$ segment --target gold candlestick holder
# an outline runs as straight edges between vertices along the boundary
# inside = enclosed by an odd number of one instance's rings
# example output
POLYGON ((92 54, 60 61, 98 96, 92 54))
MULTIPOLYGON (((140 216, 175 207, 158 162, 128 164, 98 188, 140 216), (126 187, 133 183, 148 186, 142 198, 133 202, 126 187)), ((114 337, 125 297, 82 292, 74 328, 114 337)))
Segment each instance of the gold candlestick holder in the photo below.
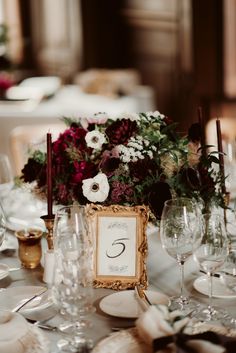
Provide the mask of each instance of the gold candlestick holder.
POLYGON ((40 217, 44 221, 47 231, 47 235, 46 240, 47 238, 48 249, 52 250, 54 248, 53 241, 53 231, 55 215, 50 215, 52 216, 46 215, 44 215, 40 217))

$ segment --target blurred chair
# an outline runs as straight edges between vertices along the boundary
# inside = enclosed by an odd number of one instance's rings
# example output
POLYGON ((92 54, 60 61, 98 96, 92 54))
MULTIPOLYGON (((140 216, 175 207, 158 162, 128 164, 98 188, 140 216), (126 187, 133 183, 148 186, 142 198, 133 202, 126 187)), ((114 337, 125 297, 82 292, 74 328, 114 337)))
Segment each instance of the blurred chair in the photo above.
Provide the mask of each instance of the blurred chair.
POLYGON ((90 94, 96 94, 109 97, 111 98, 115 98, 121 95, 128 95, 133 94, 137 86, 140 85, 141 80, 140 75, 138 71, 134 69, 88 69, 90 70, 83 71, 77 74, 74 80, 75 84, 79 85, 83 92, 90 94))
POLYGON ((33 151, 37 149, 44 151, 46 151, 46 135, 49 131, 52 135, 52 142, 59 136, 59 134, 65 130, 65 124, 61 122, 61 123, 44 124, 34 125, 27 125, 15 127, 10 133, 10 146, 12 157, 14 170, 16 175, 20 175, 21 171, 29 156, 29 151, 33 151))
MULTIPOLYGON (((236 137, 236 116, 235 118, 231 117, 220 117, 221 128, 222 138, 223 141, 235 141, 236 137)), ((213 149, 217 148, 217 141, 216 122, 216 118, 213 119, 209 120, 206 125, 206 132, 205 130, 206 136, 206 143, 212 145, 216 147, 213 149)))

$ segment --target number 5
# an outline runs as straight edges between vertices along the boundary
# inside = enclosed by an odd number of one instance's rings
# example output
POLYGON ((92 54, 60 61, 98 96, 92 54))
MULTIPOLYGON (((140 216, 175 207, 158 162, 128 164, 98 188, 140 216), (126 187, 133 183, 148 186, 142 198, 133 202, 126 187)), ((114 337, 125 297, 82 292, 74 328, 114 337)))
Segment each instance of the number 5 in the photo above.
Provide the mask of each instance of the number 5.
POLYGON ((123 241, 125 240, 129 240, 129 238, 120 238, 115 240, 114 240, 112 244, 112 246, 121 246, 121 250, 115 255, 109 255, 107 250, 106 252, 106 256, 109 258, 116 258, 120 256, 125 250, 126 247, 123 241))

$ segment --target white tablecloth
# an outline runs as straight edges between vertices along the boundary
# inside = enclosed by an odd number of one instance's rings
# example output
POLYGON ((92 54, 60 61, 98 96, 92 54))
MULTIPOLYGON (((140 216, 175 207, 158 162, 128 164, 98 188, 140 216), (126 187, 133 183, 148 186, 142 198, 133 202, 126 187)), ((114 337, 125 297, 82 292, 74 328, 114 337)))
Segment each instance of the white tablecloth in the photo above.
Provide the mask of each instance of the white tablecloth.
MULTIPOLYGON (((161 246, 157 230, 153 228, 148 233, 148 241, 149 249, 147 261, 147 271, 149 282, 149 289, 156 290, 171 296, 179 293, 179 282, 180 278, 178 266, 176 264, 175 260, 168 256, 161 246)), ((91 335, 96 343, 97 342, 112 332, 112 327, 126 327, 135 322, 133 320, 113 317, 103 313, 99 307, 99 303, 102 297, 114 292, 108 289, 94 289, 94 304, 96 311, 92 317, 93 326, 90 331, 91 335)), ((4 288, 27 285, 43 285, 42 278, 44 268, 40 267, 34 270, 29 270, 23 269, 19 271, 13 272, 7 277, 1 280, 0 286, 4 288)), ((185 283, 187 291, 192 297, 200 302, 207 303, 207 297, 197 292, 193 287, 193 282, 200 274, 197 266, 190 256, 185 265, 185 283)), ((214 304, 229 310, 230 313, 236 317, 236 299, 218 299, 214 298, 214 304)), ((16 251, 11 257, 0 253, 0 262, 6 264, 11 267, 16 267, 20 265, 16 251)), ((46 331, 42 331, 49 339, 51 343, 51 353, 57 352, 56 346, 56 342, 59 338, 59 334, 46 331)), ((51 312, 47 309, 45 312, 41 312, 39 317, 34 317, 41 319, 50 316, 51 312)), ((61 317, 57 316, 52 319, 49 322, 56 325, 61 321, 61 317)), ((9 239, 11 247, 14 243, 17 247, 16 239, 11 235, 9 239)), ((44 241, 44 247, 47 245, 44 241)))

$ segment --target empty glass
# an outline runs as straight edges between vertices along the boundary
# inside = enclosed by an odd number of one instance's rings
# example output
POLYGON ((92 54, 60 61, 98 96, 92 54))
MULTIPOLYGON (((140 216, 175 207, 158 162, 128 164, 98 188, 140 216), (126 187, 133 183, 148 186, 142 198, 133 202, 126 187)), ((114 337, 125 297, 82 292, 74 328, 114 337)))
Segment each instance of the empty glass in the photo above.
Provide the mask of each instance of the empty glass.
POLYGON ((224 219, 221 215, 217 214, 205 214, 203 218, 203 229, 202 227, 203 235, 201 245, 195 250, 194 255, 194 259, 199 265, 202 270, 207 274, 208 278, 209 290, 208 289, 209 302, 207 306, 202 308, 198 312, 194 314, 194 317, 204 321, 215 321, 223 319, 226 313, 213 307, 212 302, 212 279, 215 272, 221 269, 227 257, 229 248, 229 244, 226 231, 224 219))
POLYGON ((6 228, 6 220, 4 212, 1 203, 0 205, 0 246, 1 246, 5 238, 6 228))
POLYGON ((93 347, 93 341, 87 335, 87 329, 90 325, 89 316, 93 311, 93 274, 92 259, 93 251, 91 243, 88 236, 88 231, 85 214, 85 210, 83 206, 67 206, 58 210, 56 214, 54 232, 55 236, 54 240, 55 256, 55 270, 52 288, 52 293, 53 299, 66 321, 59 327, 64 334, 62 339, 57 343, 60 350, 75 352, 86 352, 93 347))
POLYGON ((236 245, 235 243, 231 243, 231 246, 229 252, 222 270, 222 278, 224 283, 231 291, 236 293, 236 245))
POLYGON ((12 170, 8 156, 5 154, 0 154, 0 197, 5 197, 12 187, 13 185, 13 175, 12 170))
POLYGON ((236 141, 234 140, 223 140, 223 150, 225 154, 224 160, 225 162, 225 176, 227 176, 227 177, 225 181, 227 190, 229 190, 231 194, 231 198, 236 196, 236 141))
MULTIPOLYGON (((221 279, 226 287, 232 292, 232 296, 234 293, 236 296, 236 245, 235 241, 230 243, 230 248, 229 253, 224 264, 221 274, 221 279)), ((236 328, 236 318, 229 315, 231 314, 227 315, 224 321, 224 324, 234 329, 236 328)))
POLYGON ((163 247, 171 257, 177 260, 177 262, 180 268, 181 276, 181 285, 180 296, 172 297, 170 301, 170 308, 173 310, 179 309, 186 313, 192 311, 195 306, 184 293, 184 264, 187 259, 200 244, 201 238, 201 213, 197 203, 191 199, 185 198, 176 198, 165 202, 164 208, 162 214, 160 228, 161 243, 163 247))

